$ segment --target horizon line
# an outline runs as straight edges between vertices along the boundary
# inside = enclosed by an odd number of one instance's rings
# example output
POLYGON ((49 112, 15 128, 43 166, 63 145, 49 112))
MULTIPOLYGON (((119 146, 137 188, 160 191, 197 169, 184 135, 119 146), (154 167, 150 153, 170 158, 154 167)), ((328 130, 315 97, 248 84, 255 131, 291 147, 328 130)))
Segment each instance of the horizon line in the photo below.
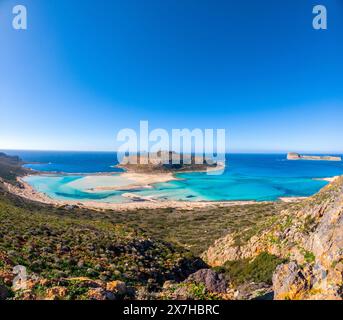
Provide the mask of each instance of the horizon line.
MULTIPOLYGON (((225 154, 281 154, 286 154, 292 152, 302 154, 335 154, 339 155, 343 154, 343 151, 300 151, 294 150, 290 151, 264 150, 254 150, 248 151, 250 150, 241 151, 235 150, 233 151, 226 151, 225 154)), ((0 148, 0 152, 4 152, 8 151, 12 152, 14 151, 45 152, 77 152, 84 153, 88 152, 95 153, 97 152, 102 153, 112 153, 112 152, 116 153, 119 151, 115 150, 89 150, 91 149, 83 150, 79 150, 51 149, 16 149, 18 148, 12 149, 4 149, 0 148)), ((140 152, 146 152, 144 151, 137 151, 140 152)))

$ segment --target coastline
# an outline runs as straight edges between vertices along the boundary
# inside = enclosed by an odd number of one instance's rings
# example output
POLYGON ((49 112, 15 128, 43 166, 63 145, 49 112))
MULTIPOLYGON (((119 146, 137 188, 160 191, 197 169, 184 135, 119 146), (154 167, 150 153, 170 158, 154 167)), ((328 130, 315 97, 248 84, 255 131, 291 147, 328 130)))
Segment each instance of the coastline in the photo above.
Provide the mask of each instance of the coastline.
POLYGON ((331 183, 332 182, 333 182, 339 178, 339 176, 333 176, 335 177, 321 178, 313 178, 313 180, 320 181, 326 181, 331 183))
MULTIPOLYGON (((87 200, 63 200, 55 199, 44 193, 38 191, 24 180, 26 177, 38 175, 46 176, 65 175, 62 173, 50 173, 34 171, 34 172, 18 178, 19 187, 5 182, 6 189, 11 193, 26 199, 33 201, 56 206, 74 206, 102 210, 113 210, 126 211, 140 209, 150 209, 173 208, 188 210, 210 207, 226 207, 230 206, 277 202, 278 201, 287 203, 298 202, 308 198, 299 196, 289 197, 280 197, 276 200, 270 201, 240 200, 214 201, 195 201, 154 199, 153 196, 142 196, 129 191, 136 189, 140 189, 153 188, 154 184, 183 179, 176 177, 176 173, 139 173, 124 171, 126 172, 112 173, 84 174, 85 178, 96 182, 97 177, 112 177, 115 179, 119 177, 124 178, 129 183, 122 185, 101 185, 88 189, 88 191, 110 191, 119 190, 128 192, 122 194, 123 202, 102 202, 87 200)), ((330 183, 336 180, 339 176, 325 178, 312 178, 316 180, 326 181, 330 183)))
POLYGON ((280 197, 279 200, 283 202, 288 203, 299 202, 304 200, 310 197, 298 197, 294 196, 296 197, 280 197))
POLYGON ((212 208, 254 204, 266 203, 270 203, 274 201, 264 201, 258 202, 253 200, 243 201, 193 201, 161 200, 155 200, 148 197, 144 197, 138 196, 132 193, 128 196, 124 194, 124 197, 129 198, 137 198, 135 202, 112 203, 90 201, 68 200, 62 200, 54 199, 43 193, 37 191, 28 183, 23 180, 24 177, 18 178, 17 179, 21 187, 15 186, 5 182, 4 184, 8 191, 13 194, 31 201, 57 206, 75 206, 99 210, 110 210, 127 211, 141 209, 161 209, 172 208, 185 210, 189 210, 212 207, 212 208))

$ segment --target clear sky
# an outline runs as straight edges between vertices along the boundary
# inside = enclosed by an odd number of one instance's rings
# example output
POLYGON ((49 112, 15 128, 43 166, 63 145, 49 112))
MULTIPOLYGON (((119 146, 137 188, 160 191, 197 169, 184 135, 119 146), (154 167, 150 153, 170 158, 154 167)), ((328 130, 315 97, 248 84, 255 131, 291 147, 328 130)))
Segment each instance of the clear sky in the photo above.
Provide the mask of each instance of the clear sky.
POLYGON ((0 0, 0 149, 109 150, 116 148, 115 135, 124 127, 137 128, 140 120, 148 120, 151 128, 226 128, 228 135, 227 140, 229 151, 253 152, 258 151, 343 152, 343 0, 291 0, 281 1, 259 0, 82 0, 0 0), (28 30, 16 32, 12 27, 12 7, 17 4, 26 5, 28 12, 28 30), (328 14, 328 31, 312 29, 313 6, 320 3, 327 6, 328 14))

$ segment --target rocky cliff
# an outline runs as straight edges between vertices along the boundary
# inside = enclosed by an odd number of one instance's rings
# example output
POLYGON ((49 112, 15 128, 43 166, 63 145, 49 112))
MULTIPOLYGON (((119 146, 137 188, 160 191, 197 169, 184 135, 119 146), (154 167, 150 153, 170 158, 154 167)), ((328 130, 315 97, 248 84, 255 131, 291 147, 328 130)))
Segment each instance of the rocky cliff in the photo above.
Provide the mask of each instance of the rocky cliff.
POLYGON ((279 214, 267 219, 263 225, 257 226, 255 230, 251 230, 238 234, 230 234, 218 240, 203 254, 203 258, 209 265, 220 266, 229 261, 236 261, 244 259, 252 259, 262 253, 266 252, 288 261, 278 266, 273 275, 273 281, 274 299, 342 299, 343 295, 343 177, 340 177, 316 195, 301 202, 294 204, 279 214), (237 244, 237 238, 246 240, 237 244))
POLYGON ((154 153, 138 154, 125 157, 117 160, 121 163, 116 167, 122 168, 129 172, 150 173, 172 172, 203 171, 214 169, 222 169, 222 164, 212 163, 203 156, 196 156, 193 154, 180 154, 169 151, 161 151, 154 153))

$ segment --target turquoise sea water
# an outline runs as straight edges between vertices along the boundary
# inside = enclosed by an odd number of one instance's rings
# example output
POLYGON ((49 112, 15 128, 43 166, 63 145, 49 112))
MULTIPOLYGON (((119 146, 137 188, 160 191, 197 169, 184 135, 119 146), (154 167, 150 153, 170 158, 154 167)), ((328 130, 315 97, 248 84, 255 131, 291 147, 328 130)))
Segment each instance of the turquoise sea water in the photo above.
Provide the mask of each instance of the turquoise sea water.
MULTIPOLYGON (((244 200, 276 200, 280 197, 309 196, 319 191, 327 182, 313 179, 343 175, 343 162, 315 161, 286 161, 286 154, 232 154, 226 156, 226 169, 222 175, 208 175, 204 173, 186 173, 177 175, 181 180, 157 184, 151 189, 131 190, 130 192, 143 196, 152 196, 152 198, 195 201, 244 200)), ((28 162, 35 163, 26 166, 36 170, 51 172, 65 172, 71 175, 56 174, 47 176, 31 176, 26 179, 37 191, 43 192, 53 198, 75 200, 87 200, 107 202, 121 202, 130 201, 121 196, 125 191, 89 191, 94 185, 89 184, 85 178, 85 174, 100 172, 111 172, 115 175, 119 170, 113 167, 116 163, 116 153, 86 152, 51 152, 5 151, 9 153, 18 155, 28 162)), ((115 183, 120 186, 120 177, 115 183)), ((106 185, 106 181, 101 181, 100 185, 106 185)))

